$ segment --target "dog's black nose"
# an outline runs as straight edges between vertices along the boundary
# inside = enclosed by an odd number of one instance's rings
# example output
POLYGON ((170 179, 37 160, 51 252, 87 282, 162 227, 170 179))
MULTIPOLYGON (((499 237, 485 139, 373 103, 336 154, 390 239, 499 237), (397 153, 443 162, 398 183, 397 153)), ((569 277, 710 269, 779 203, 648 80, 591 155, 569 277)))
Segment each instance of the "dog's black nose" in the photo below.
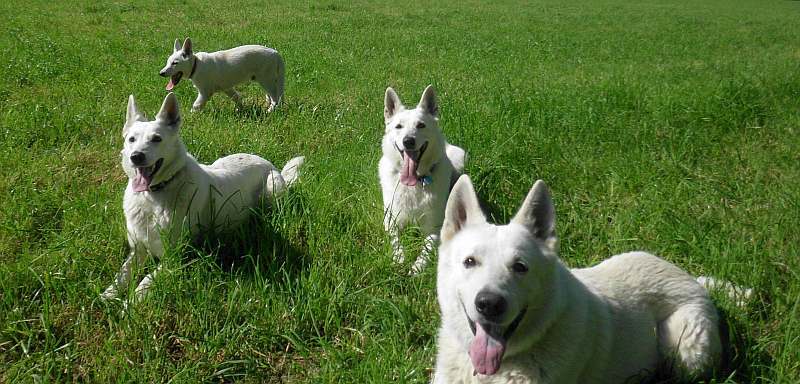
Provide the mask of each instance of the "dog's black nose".
POLYGON ((403 138, 403 144, 406 149, 414 149, 415 147, 415 140, 413 137, 407 136, 403 138))
POLYGON ((163 77, 166 77, 167 76, 165 70, 164 72, 163 70, 159 72, 159 75, 163 77))
POLYGON ((507 302, 504 297, 498 294, 487 291, 480 291, 475 298, 475 304, 477 311, 488 318, 496 318, 504 314, 508 307, 507 302))
POLYGON ((143 165, 145 162, 146 158, 144 153, 138 151, 134 151, 130 156, 130 161, 135 165, 143 165))

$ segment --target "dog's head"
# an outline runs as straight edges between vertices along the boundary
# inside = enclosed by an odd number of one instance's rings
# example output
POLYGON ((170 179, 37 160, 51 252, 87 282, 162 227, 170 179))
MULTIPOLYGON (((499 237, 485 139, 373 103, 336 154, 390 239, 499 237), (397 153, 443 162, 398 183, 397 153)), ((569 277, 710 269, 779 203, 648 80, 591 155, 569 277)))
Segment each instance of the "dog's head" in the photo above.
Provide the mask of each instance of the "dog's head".
POLYGON ((185 150, 179 136, 179 130, 181 122, 177 99, 173 93, 169 93, 164 100, 160 111, 154 121, 147 121, 146 117, 137 108, 133 94, 129 96, 126 120, 123 130, 124 145, 121 152, 123 168, 130 179, 130 185, 134 192, 149 191, 151 186, 158 184, 169 179, 175 172, 176 165, 180 163, 178 157, 183 155, 185 150))
POLYGON ((163 77, 170 77, 166 87, 166 91, 171 91, 180 81, 183 75, 190 76, 196 63, 192 48, 192 41, 187 37, 182 45, 178 39, 175 40, 173 53, 167 59, 165 67, 160 70, 159 75, 163 77))
POLYGON ((384 155, 394 158, 401 164, 400 181, 404 184, 412 187, 416 185, 420 177, 428 174, 433 166, 440 161, 444 154, 445 141, 442 133, 438 126, 438 107, 433 86, 429 85, 424 91, 420 101, 415 109, 406 109, 401 102, 396 92, 390 87, 386 89, 384 114, 385 120, 385 132, 382 145, 384 155))
POLYGON ((460 176, 449 197, 442 231, 437 285, 444 320, 451 327, 462 330, 460 339, 468 350, 475 372, 491 376, 498 371, 504 355, 516 353, 528 346, 541 312, 547 305, 558 260, 556 253, 557 244, 554 211, 548 188, 541 180, 536 182, 528 194, 521 208, 509 224, 500 226, 489 224, 480 208, 477 196, 468 175, 460 176))

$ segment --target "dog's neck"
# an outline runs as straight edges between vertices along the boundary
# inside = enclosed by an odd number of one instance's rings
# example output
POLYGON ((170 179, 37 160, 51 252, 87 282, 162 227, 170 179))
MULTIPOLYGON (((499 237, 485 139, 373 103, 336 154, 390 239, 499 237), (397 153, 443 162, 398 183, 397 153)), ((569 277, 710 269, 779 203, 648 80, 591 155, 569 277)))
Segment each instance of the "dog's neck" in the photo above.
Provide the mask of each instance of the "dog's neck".
POLYGON ((198 60, 197 56, 193 54, 192 56, 193 58, 193 63, 191 71, 188 77, 190 79, 191 79, 195 72, 197 68, 198 60))

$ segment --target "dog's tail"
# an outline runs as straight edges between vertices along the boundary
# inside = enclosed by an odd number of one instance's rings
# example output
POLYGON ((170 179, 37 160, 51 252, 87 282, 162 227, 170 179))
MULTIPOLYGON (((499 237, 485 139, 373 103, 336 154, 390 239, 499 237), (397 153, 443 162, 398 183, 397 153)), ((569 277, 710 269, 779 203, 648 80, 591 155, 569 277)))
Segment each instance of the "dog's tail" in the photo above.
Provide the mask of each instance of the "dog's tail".
POLYGON ((275 170, 271 171, 267 178, 267 190, 268 196, 273 197, 278 196, 298 180, 300 173, 300 169, 304 162, 305 158, 304 156, 298 156, 288 161, 279 173, 275 170))
POLYGON ((753 289, 736 285, 731 282, 707 276, 699 276, 696 280, 709 291, 719 291, 727 295, 738 307, 744 307, 753 295, 753 289))
POLYGON ((281 171, 281 175, 285 182, 287 187, 290 187, 299 177, 300 172, 300 168, 303 164, 305 160, 305 156, 299 156, 289 160, 284 166, 281 171))

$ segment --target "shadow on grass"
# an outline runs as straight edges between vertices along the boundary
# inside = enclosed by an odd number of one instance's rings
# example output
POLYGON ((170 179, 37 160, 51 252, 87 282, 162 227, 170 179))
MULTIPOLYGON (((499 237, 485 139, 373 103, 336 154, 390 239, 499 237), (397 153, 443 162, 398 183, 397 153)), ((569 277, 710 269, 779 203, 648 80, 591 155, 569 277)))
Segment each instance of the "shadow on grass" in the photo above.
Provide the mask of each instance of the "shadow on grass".
MULTIPOLYGON (((248 103, 244 101, 242 105, 235 108, 234 113, 237 117, 244 118, 248 118, 252 119, 261 120, 269 117, 273 112, 269 112, 265 102, 262 100, 260 103, 256 102, 257 103, 250 102, 248 103)), ((278 112, 283 106, 279 106, 275 108, 274 112, 278 112)))
POLYGON ((297 248, 305 237, 305 227, 296 225, 287 225, 282 222, 300 217, 299 211, 303 209, 303 196, 294 195, 282 197, 274 204, 265 204, 253 210, 249 221, 234 231, 222 233, 213 232, 208 234, 198 243, 200 250, 207 254, 213 255, 218 266, 225 272, 244 277, 256 277, 269 278, 279 273, 297 275, 307 268, 310 262, 304 249, 297 248), (292 232, 295 242, 286 237, 286 231, 292 232), (276 214, 282 217, 275 218, 276 214))

